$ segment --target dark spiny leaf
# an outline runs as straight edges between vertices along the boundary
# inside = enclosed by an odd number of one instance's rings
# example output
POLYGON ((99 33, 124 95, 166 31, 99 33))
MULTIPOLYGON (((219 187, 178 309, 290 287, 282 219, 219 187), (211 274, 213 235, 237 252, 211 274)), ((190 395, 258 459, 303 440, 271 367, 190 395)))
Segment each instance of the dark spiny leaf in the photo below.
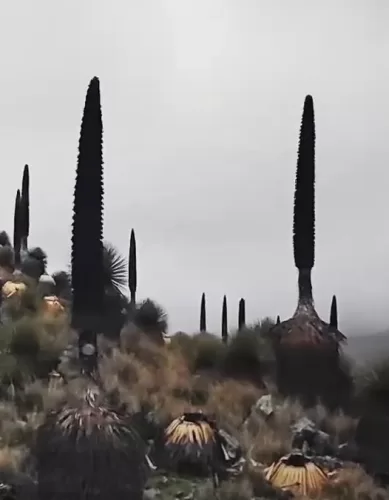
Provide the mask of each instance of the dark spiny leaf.
POLYGON ((105 289, 112 288, 116 292, 121 293, 121 289, 125 288, 126 284, 127 276, 127 272, 125 259, 121 256, 119 252, 112 244, 105 242, 103 247, 104 267, 104 285, 105 289))
POLYGON ((302 121, 301 125, 295 188, 293 232, 294 256, 295 264, 298 269, 311 269, 314 265, 315 223, 315 129, 313 99, 309 94, 305 99, 302 121))

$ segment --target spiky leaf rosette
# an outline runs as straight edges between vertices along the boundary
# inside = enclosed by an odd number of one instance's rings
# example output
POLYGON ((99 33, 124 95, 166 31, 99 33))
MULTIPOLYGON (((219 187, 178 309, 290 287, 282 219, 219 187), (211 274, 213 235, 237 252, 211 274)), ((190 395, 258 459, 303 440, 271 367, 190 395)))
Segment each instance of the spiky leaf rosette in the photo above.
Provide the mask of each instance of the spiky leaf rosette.
POLYGON ((38 429, 35 452, 37 465, 39 498, 65 500, 72 498, 83 498, 89 500, 109 500, 113 498, 119 500, 142 499, 142 494, 149 472, 145 457, 146 452, 144 444, 126 417, 112 410, 103 402, 95 401, 91 397, 85 397, 76 403, 48 413, 44 422, 38 429))
POLYGON ((337 304, 337 300, 335 295, 333 295, 331 304, 330 315, 330 326, 336 329, 338 328, 338 321, 337 304))
POLYGON ((312 269, 314 265, 315 227, 315 129, 313 99, 310 95, 306 95, 300 132, 295 189, 294 207, 293 236, 294 256, 295 264, 298 269, 312 269))
POLYGON ((163 431, 162 435, 155 443, 156 451, 160 451, 159 461, 162 468, 184 475, 206 476, 211 473, 217 476, 227 468, 237 462, 241 456, 241 450, 238 442, 230 435, 222 429, 219 429, 215 421, 201 412, 185 413, 171 421, 163 431))
POLYGON ((226 343, 228 339, 228 331, 227 312, 227 300, 226 296, 223 297, 222 314, 222 341, 226 343))
POLYGON ((238 317, 238 329, 240 330, 245 327, 246 322, 246 318, 245 301, 242 297, 239 302, 238 317))
POLYGON ((133 322, 136 327, 153 338, 155 338, 159 341, 162 337, 162 333, 166 333, 168 326, 167 315, 163 308, 150 299, 146 299, 141 304, 134 312, 133 322))
POLYGON ((64 299, 70 301, 72 297, 71 280, 71 276, 65 271, 58 271, 51 274, 55 282, 55 294, 59 297, 64 299))
POLYGON ((128 278, 128 283, 131 296, 131 304, 135 304, 136 300, 137 278, 137 264, 136 243, 135 234, 132 228, 130 239, 129 257, 128 278))
POLYGON ((18 268, 20 267, 21 235, 22 237, 21 230, 21 199, 20 190, 17 190, 15 201, 14 216, 14 229, 13 242, 15 257, 15 267, 18 268))
POLYGON ((11 242, 8 233, 5 231, 1 231, 0 234, 0 245, 3 246, 7 246, 11 247, 11 242))
POLYGON ((28 241, 30 221, 29 206, 29 169, 28 165, 25 165, 23 173, 22 183, 21 202, 21 245, 23 249, 28 249, 28 241))
POLYGON ((103 261, 104 283, 105 291, 107 288, 113 290, 119 294, 126 285, 127 272, 125 259, 121 256, 119 252, 111 243, 105 242, 103 246, 103 261))
POLYGON ((201 299, 200 318, 200 332, 206 332, 206 304, 205 293, 203 293, 201 299))
POLYGON ((46 273, 47 263, 47 254, 39 247, 35 247, 29 250, 28 250, 22 261, 21 265, 21 269, 24 274, 36 280, 38 280, 41 275, 46 273))
POLYGON ((103 130, 100 97, 100 87, 98 78, 94 76, 88 87, 81 127, 75 189, 74 194, 72 243, 72 282, 73 290, 72 313, 72 324, 75 329, 82 330, 97 331, 99 323, 99 316, 103 307, 104 293, 103 252, 103 174, 102 141, 103 130))

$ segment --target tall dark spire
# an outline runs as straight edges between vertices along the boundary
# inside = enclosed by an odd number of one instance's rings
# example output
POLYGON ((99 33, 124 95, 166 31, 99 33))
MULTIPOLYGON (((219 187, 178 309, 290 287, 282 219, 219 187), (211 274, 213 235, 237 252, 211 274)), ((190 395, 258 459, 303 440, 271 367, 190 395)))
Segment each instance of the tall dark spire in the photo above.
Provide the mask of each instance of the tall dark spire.
POLYGON ((83 369, 89 372, 97 369, 97 333, 99 329, 104 300, 103 251, 103 174, 102 141, 103 131, 100 98, 100 86, 99 81, 97 77, 91 80, 87 92, 81 127, 75 189, 74 194, 72 244, 72 283, 73 289, 72 312, 72 325, 79 333, 80 358, 84 365, 83 369))
POLYGON ((238 330, 242 330, 245 326, 246 322, 246 318, 245 301, 242 297, 239 302, 238 317, 238 330))
POLYGON ((223 297, 222 314, 222 339, 224 343, 227 343, 228 339, 228 328, 227 309, 227 300, 226 296, 223 297))
POLYGON ((315 125, 313 100, 311 96, 307 95, 305 99, 299 141, 295 188, 293 230, 293 238, 294 256, 295 264, 299 271, 299 299, 303 301, 312 301, 311 271, 314 265, 315 255, 315 125))
POLYGON ((21 258, 20 254, 21 250, 21 241, 22 237, 21 224, 21 198, 20 191, 18 188, 15 199, 14 214, 14 224, 13 243, 15 259, 15 268, 20 269, 21 262, 21 258))
POLYGON ((22 183, 21 202, 21 246, 23 250, 27 250, 28 246, 28 242, 30 223, 30 214, 29 207, 30 203, 29 188, 29 168, 26 164, 23 171, 22 183))
POLYGON ((134 230, 133 228, 131 231, 129 253, 129 260, 128 281, 130 293, 131 306, 135 309, 136 301, 137 279, 137 263, 136 242, 134 230))
POLYGON ((206 332, 206 304, 205 293, 203 293, 201 298, 200 315, 200 332, 206 332))
POLYGON ((330 326, 335 329, 338 329, 338 319, 337 304, 337 300, 335 295, 333 295, 331 304, 330 315, 330 326))

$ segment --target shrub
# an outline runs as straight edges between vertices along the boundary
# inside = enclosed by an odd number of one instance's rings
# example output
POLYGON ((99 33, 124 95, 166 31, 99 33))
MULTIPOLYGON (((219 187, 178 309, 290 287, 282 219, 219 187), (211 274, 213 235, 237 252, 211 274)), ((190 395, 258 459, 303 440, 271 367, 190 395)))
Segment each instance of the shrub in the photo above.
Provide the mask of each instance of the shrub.
POLYGON ((0 384, 7 387, 10 383, 19 388, 23 383, 38 378, 45 378, 57 366, 60 356, 67 344, 69 331, 62 318, 57 324, 54 320, 45 321, 41 316, 26 316, 16 321, 8 323, 0 327, 0 384))
POLYGON ((267 347, 267 341, 254 330, 245 329, 235 334, 228 345, 220 368, 223 375, 229 377, 249 381, 259 386, 263 386, 263 376, 265 375, 266 359, 269 353, 263 352, 267 347))
POLYGON ((201 371, 210 371, 215 373, 219 370, 226 351, 226 345, 218 338, 214 335, 204 332, 191 336, 181 333, 172 337, 170 349, 178 351, 183 355, 192 374, 201 371))
POLYGON ((389 409, 389 358, 385 358, 373 362, 358 371, 355 376, 356 392, 356 399, 357 405, 360 409, 367 408, 371 410, 382 411, 386 413, 389 409))

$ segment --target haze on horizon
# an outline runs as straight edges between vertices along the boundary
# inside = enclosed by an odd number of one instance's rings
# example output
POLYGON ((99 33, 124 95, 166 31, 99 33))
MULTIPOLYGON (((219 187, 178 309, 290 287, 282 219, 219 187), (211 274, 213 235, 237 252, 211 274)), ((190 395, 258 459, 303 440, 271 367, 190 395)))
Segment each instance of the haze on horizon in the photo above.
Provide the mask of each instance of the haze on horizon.
POLYGON ((135 228, 138 247, 139 298, 152 297, 168 311, 170 330, 194 331, 198 329, 200 296, 206 292, 208 328, 219 333, 222 297, 227 294, 230 326, 236 325, 239 297, 247 299, 247 322, 266 316, 288 318, 295 310, 297 291, 292 249, 292 207, 299 127, 305 94, 314 95, 317 139, 316 226, 316 263, 313 276, 314 295, 318 313, 327 320, 332 294, 338 297, 340 327, 346 335, 374 332, 388 327, 389 237, 389 129, 388 124, 389 108, 389 3, 384 0, 351 0, 322 2, 269 0, 117 0, 115 4, 99 0, 57 2, 21 0, 4 6, 0 32, 2 74, 0 86, 0 116, 2 183, 2 228, 12 234, 13 207, 24 164, 31 165, 31 245, 39 245, 48 252, 50 271, 66 268, 69 261, 73 193, 80 123, 87 85, 95 74, 101 81, 104 130, 105 194, 105 237, 127 257, 130 229, 135 228))

